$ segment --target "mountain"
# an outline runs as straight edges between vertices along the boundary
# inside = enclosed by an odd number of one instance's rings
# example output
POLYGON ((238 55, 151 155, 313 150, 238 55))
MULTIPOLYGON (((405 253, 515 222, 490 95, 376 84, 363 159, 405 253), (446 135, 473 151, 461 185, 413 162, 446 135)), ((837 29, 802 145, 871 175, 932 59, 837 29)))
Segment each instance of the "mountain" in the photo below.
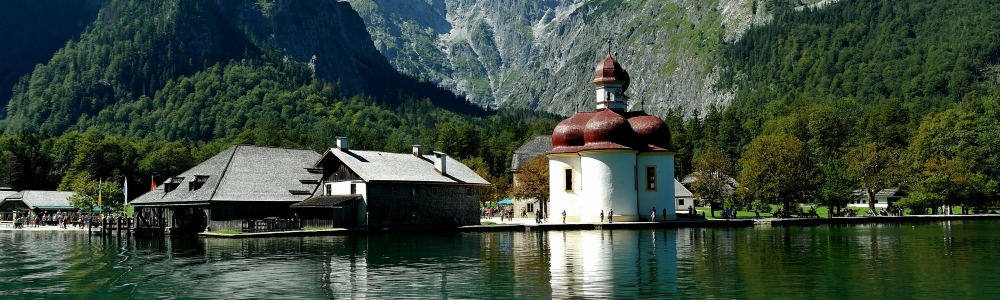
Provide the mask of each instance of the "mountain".
POLYGON ((12 88, 24 74, 30 73, 36 64, 47 62, 55 51, 64 46, 67 41, 77 36, 94 20, 101 5, 101 0, 81 0, 75 1, 53 0, 21 0, 0 2, 0 29, 0 44, 6 46, 0 48, 0 118, 11 95, 12 88))
MULTIPOLYGON (((462 112, 476 112, 459 98, 425 83, 400 75, 374 47, 360 17, 347 3, 328 1, 264 1, 178 0, 156 1, 108 0, 103 3, 94 21, 75 39, 70 40, 44 63, 39 65, 14 87, 4 126, 7 132, 32 131, 59 134, 68 130, 84 130, 90 126, 115 127, 113 132, 138 134, 158 130, 156 122, 147 119, 144 126, 133 124, 153 110, 164 110, 168 101, 164 89, 187 80, 216 80, 220 78, 199 73, 209 71, 219 75, 236 72, 241 75, 224 77, 222 81, 238 87, 212 97, 197 95, 208 103, 187 103, 191 106, 230 106, 250 91, 271 90, 290 92, 317 80, 333 85, 336 93, 326 95, 367 93, 385 103, 400 103, 404 94, 430 97, 435 103, 462 112), (243 82, 232 82, 233 78, 245 75, 243 82)), ((200 129, 192 138, 211 139, 231 130, 242 130, 248 122, 218 119, 228 125, 200 124, 201 127, 225 129, 200 129)), ((242 101, 245 109, 258 109, 251 105, 254 101, 242 101)), ((177 97, 184 97, 184 90, 174 89, 177 97)), ((246 111, 224 109, 230 113, 246 111)))
POLYGON ((714 89, 720 70, 718 53, 723 45, 737 41, 749 27, 768 23, 778 2, 774 0, 632 0, 546 0, 434 0, 412 1, 374 0, 348 0, 365 21, 378 50, 400 71, 435 82, 481 105, 515 107, 569 114, 579 105, 590 106, 592 90, 589 76, 597 62, 609 53, 608 39, 612 42, 610 52, 618 52, 618 59, 633 77, 632 92, 635 99, 645 99, 644 108, 659 114, 673 107, 703 108, 713 104, 729 104, 733 91, 714 89))

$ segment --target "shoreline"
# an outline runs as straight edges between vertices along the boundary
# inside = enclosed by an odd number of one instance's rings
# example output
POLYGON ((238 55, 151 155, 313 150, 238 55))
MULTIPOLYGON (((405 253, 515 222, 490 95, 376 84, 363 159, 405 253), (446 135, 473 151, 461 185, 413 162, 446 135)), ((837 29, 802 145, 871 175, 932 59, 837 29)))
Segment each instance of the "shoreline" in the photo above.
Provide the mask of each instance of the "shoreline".
MULTIPOLYGON (((211 238, 247 238, 280 237, 326 236, 379 233, 404 233, 463 232, 524 232, 539 231, 648 229, 671 228, 736 228, 786 226, 847 225, 854 224, 882 224, 949 221, 980 220, 1000 220, 1000 214, 980 214, 976 215, 921 215, 899 216, 818 218, 801 218, 779 219, 775 218, 759 219, 703 220, 677 220, 658 222, 580 223, 549 223, 535 224, 532 218, 518 218, 493 225, 473 225, 453 227, 433 227, 411 228, 400 227, 356 228, 334 228, 322 230, 304 230, 231 234, 227 233, 201 232, 196 236, 211 238)), ((20 231, 87 232, 87 228, 61 228, 57 226, 26 227, 18 229, 0 223, 0 232, 9 231, 20 231)), ((483 219, 480 222, 494 222, 497 218, 483 219)))

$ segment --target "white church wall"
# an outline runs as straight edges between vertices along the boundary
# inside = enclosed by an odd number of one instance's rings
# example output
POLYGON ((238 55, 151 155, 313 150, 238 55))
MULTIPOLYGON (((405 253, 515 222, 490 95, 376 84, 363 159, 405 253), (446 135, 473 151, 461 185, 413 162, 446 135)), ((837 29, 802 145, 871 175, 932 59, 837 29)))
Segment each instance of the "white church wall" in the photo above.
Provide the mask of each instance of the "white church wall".
POLYGON ((580 216, 578 194, 582 190, 581 179, 582 178, 580 157, 574 153, 569 154, 555 154, 549 155, 549 178, 550 200, 548 204, 549 222, 562 222, 562 218, 561 213, 565 210, 567 213, 567 222, 580 222, 580 216), (573 190, 569 191, 565 190, 565 169, 572 169, 572 186, 573 190))
POLYGON ((581 194, 580 209, 581 220, 585 222, 599 222, 601 209, 608 215, 609 209, 613 209, 616 216, 614 220, 625 221, 637 221, 636 192, 635 175, 634 177, 636 151, 630 150, 596 150, 596 151, 581 151, 582 184, 586 191, 581 194))
POLYGON ((642 220, 648 220, 651 210, 655 207, 658 220, 662 221, 663 216, 662 212, 665 207, 667 220, 671 220, 676 219, 676 210, 674 176, 674 158, 673 153, 665 152, 644 152, 637 155, 637 165, 635 177, 639 180, 638 201, 640 215, 642 220), (646 167, 655 167, 655 189, 647 189, 646 167))

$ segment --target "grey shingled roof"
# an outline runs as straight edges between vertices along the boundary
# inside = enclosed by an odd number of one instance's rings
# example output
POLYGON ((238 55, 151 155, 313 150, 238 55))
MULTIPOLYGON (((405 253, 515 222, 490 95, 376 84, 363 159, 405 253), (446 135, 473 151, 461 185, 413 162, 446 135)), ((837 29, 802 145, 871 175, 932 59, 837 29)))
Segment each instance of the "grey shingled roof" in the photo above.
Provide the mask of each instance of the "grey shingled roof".
POLYGON ((689 198, 693 197, 693 193, 685 187, 682 183, 675 179, 674 181, 675 189, 675 198, 689 198))
POLYGON ((17 191, 9 190, 0 190, 0 200, 2 200, 10 196, 18 193, 17 191))
POLYGON ((511 172, 517 172, 520 166, 533 158, 548 154, 552 149, 552 139, 551 135, 538 135, 522 145, 514 151, 511 160, 511 172))
POLYGON ((68 199, 75 193, 71 191, 46 191, 28 190, 24 191, 18 192, 5 198, 4 201, 22 201, 27 206, 32 209, 40 207, 57 208, 73 208, 68 199))
POLYGON ((321 174, 310 173, 306 170, 320 155, 314 151, 306 149, 297 149, 243 145, 235 145, 175 177, 184 177, 176 189, 168 193, 164 190, 166 183, 159 184, 155 190, 146 193, 130 202, 135 206, 166 204, 191 204, 206 203, 210 201, 279 201, 298 202, 308 198, 309 194, 291 194, 293 190, 313 192, 317 184, 302 183, 301 180, 320 180, 321 174), (202 187, 196 190, 190 190, 189 183, 195 180, 196 175, 208 175, 207 180, 202 187))
POLYGON ((313 167, 322 167, 323 160, 328 159, 332 156, 343 162, 347 167, 353 171, 366 182, 379 181, 445 183, 488 185, 488 182, 462 163, 449 156, 446 162, 446 175, 442 175, 435 170, 433 155, 425 155, 421 157, 417 157, 412 154, 392 153, 376 151, 356 150, 341 151, 337 148, 330 148, 313 167))

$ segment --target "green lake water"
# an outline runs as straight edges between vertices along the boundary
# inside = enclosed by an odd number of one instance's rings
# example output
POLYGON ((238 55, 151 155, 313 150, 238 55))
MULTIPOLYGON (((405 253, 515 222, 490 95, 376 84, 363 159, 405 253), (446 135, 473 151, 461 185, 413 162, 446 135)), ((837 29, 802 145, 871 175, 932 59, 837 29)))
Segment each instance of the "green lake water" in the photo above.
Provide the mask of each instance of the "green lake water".
POLYGON ((1000 221, 954 221, 904 224, 720 229, 682 229, 422 234, 381 234, 350 236, 249 239, 216 239, 169 237, 92 237, 80 232, 38 231, 0 231, 0 299, 68 298, 103 299, 205 298, 209 299, 444 298, 472 299, 523 298, 769 299, 1000 299, 1000 271, 996 265, 1000 250, 1000 221))

